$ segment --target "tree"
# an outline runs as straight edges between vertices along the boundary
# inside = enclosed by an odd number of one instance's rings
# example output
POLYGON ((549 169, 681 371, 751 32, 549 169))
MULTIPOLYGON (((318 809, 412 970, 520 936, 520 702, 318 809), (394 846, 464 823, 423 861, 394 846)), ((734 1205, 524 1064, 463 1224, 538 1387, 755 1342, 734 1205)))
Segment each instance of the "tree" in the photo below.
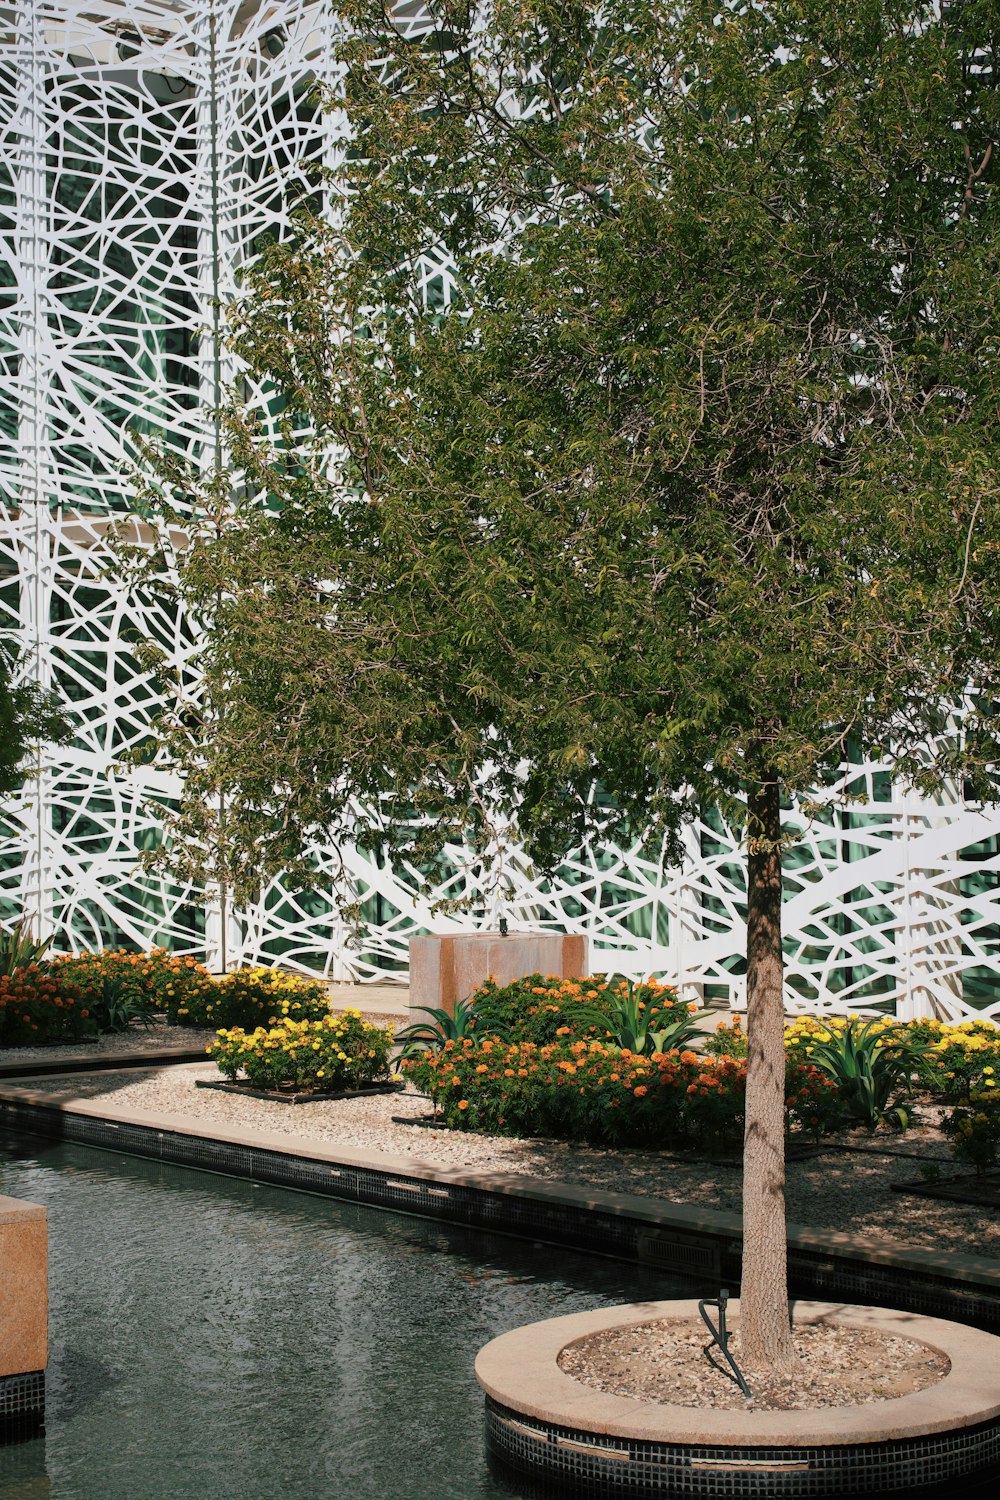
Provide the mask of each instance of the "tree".
POLYGON ((15 683, 16 659, 0 646, 0 797, 6 797, 19 786, 24 774, 24 760, 32 745, 38 741, 60 742, 68 737, 68 724, 53 696, 30 682, 15 683))
POLYGON ((344 0, 347 132, 334 221, 305 220, 299 242, 267 247, 230 316, 234 349, 280 393, 284 414, 269 437, 235 402, 225 416, 243 491, 194 514, 194 542, 180 564, 182 589, 208 629, 207 676, 225 703, 224 734, 200 749, 198 793, 223 792, 245 879, 294 858, 310 829, 356 831, 357 799, 370 808, 368 839, 430 860, 449 835, 481 836, 493 806, 514 810, 529 851, 544 863, 584 832, 622 820, 668 842, 698 804, 746 811, 749 1056, 745 1145, 743 1335, 748 1366, 789 1364, 784 1228, 781 866, 783 797, 820 797, 851 739, 926 791, 957 775, 980 797, 995 795, 997 651, 997 63, 993 5, 935 6, 884 0, 789 0, 667 7, 628 0, 498 0, 487 9, 434 0, 408 28, 373 0, 344 0))

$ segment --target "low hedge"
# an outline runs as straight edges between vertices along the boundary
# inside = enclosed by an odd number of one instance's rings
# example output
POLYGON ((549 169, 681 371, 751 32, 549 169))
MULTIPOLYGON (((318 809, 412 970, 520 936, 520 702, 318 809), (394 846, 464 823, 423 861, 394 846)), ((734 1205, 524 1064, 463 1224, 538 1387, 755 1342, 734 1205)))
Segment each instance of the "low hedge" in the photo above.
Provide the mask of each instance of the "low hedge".
POLYGON ((649 1032, 681 1022, 688 1023, 696 1007, 681 1000, 675 988, 652 979, 640 982, 609 979, 604 974, 570 979, 536 973, 500 987, 492 978, 474 990, 470 998, 479 1034, 495 1033, 512 1042, 543 1046, 566 1040, 603 1039, 608 1035, 608 1021, 627 997, 641 1014, 649 1032))
MULTIPOLYGON (((432 1100, 444 1126, 502 1135, 559 1137, 599 1144, 657 1147, 689 1143, 727 1144, 740 1138, 743 1126, 746 1063, 727 1058, 712 1059, 688 1049, 642 1056, 595 1040, 537 1044, 488 1038, 477 1042, 471 1039, 403 1061, 402 1070, 432 1100)), ((787 1105, 789 1126, 820 1131, 831 1116, 834 1092, 828 1080, 812 1067, 792 1065, 789 1070, 787 1105)))
POLYGON ((213 1029, 238 1027, 247 1030, 272 1026, 283 1020, 321 1020, 330 1015, 330 998, 325 984, 321 981, 258 966, 233 971, 216 979, 209 978, 208 986, 180 986, 169 999, 165 1014, 170 1024, 213 1029))
POLYGON ((63 976, 42 965, 30 964, 0 977, 0 1047, 31 1046, 45 1042, 74 1041, 93 1033, 95 1026, 85 999, 78 988, 63 976))
POLYGON ((252 1086, 264 1090, 294 1089, 324 1092, 359 1088, 387 1077, 393 1031, 364 1021, 357 1009, 348 1009, 338 1016, 328 1013, 321 1019, 295 1019, 288 1016, 267 1029, 260 1027, 250 1033, 239 1027, 220 1030, 208 1051, 225 1077, 232 1081, 242 1078, 252 1086))

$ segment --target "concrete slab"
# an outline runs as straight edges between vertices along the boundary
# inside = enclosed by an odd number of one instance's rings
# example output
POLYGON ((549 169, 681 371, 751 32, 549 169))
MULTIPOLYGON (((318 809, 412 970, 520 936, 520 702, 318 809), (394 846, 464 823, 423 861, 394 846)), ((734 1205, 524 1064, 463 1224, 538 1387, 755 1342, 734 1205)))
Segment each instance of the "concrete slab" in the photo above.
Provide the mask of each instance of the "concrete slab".
POLYGON ((423 936, 410 939, 410 1006, 413 1011, 424 1008, 441 1008, 453 1014, 456 1001, 467 999, 477 987, 490 977, 503 986, 532 973, 574 978, 588 973, 588 939, 583 935, 530 932, 481 932, 475 933, 423 936))
POLYGON ((47 1364, 48 1342, 48 1211, 42 1206, 0 1195, 0 1378, 45 1370, 47 1364))

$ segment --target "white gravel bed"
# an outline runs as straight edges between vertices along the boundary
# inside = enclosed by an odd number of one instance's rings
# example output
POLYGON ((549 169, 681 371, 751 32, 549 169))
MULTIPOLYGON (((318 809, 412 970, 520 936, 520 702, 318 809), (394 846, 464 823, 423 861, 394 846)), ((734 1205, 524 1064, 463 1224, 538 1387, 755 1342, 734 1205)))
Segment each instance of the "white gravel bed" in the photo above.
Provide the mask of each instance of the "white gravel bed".
MULTIPOLYGON (((740 1212, 741 1168, 734 1162, 692 1160, 689 1154, 596 1148, 547 1141, 500 1138, 449 1131, 432 1125, 429 1101, 413 1092, 291 1106, 195 1088, 197 1078, 219 1080, 217 1068, 208 1063, 168 1067, 153 1071, 69 1075, 25 1082, 55 1097, 105 1098, 138 1111, 178 1113, 206 1128, 256 1128, 312 1140, 416 1158, 446 1167, 507 1174, 660 1198, 680 1204, 740 1212)), ((920 1164, 909 1153, 940 1162, 947 1175, 953 1163, 947 1143, 931 1123, 900 1136, 874 1137, 856 1131, 844 1141, 865 1146, 863 1154, 832 1149, 819 1156, 788 1164, 787 1213, 792 1222, 936 1249, 949 1249, 974 1255, 1000 1257, 1000 1228, 991 1209, 892 1192, 890 1182, 918 1178, 920 1164)))

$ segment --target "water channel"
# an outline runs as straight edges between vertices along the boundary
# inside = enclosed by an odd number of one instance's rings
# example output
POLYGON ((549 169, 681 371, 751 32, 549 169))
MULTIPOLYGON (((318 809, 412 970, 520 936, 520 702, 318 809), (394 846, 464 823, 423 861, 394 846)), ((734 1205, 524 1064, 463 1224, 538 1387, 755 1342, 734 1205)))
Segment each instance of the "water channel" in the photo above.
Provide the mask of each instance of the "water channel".
POLYGON ((524 1322, 591 1307, 700 1292, 689 1282, 622 1263, 200 1172, 0 1132, 0 1192, 48 1206, 50 1238, 50 1341, 46 1436, 0 1449, 0 1500, 517 1500, 524 1492, 490 1471, 483 1453, 481 1396, 471 1371, 476 1351, 492 1337, 524 1322))

